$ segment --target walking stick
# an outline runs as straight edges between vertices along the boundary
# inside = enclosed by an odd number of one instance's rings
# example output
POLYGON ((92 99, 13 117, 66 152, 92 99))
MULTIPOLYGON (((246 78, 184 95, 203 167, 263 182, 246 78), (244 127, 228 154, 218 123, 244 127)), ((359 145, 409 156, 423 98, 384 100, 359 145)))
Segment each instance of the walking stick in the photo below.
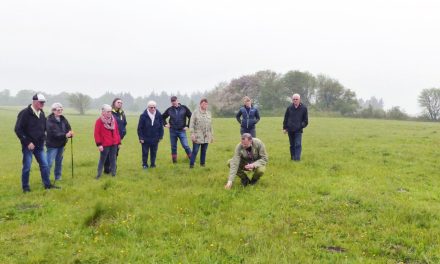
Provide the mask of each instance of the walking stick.
POLYGON ((72 180, 74 177, 74 169, 73 154, 73 137, 70 138, 71 142, 71 168, 72 180))

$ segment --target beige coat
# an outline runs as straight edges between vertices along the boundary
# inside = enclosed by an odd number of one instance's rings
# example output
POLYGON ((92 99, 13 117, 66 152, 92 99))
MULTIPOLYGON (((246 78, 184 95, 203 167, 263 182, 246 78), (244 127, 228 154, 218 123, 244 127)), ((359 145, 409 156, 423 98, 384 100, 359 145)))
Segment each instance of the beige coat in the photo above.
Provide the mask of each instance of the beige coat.
POLYGON ((205 112, 201 111, 198 107, 192 114, 190 121, 189 129, 191 138, 195 137, 195 143, 199 144, 210 143, 213 141, 213 137, 212 118, 210 111, 206 110, 205 112))

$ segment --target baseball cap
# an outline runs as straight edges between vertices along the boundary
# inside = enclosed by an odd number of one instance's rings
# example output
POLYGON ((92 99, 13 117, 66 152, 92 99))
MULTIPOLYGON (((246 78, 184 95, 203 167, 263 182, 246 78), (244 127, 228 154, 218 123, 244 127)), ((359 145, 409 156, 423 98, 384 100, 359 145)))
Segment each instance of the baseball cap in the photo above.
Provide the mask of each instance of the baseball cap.
POLYGON ((41 102, 46 102, 46 99, 43 94, 38 93, 36 94, 32 97, 32 100, 35 100, 41 102))

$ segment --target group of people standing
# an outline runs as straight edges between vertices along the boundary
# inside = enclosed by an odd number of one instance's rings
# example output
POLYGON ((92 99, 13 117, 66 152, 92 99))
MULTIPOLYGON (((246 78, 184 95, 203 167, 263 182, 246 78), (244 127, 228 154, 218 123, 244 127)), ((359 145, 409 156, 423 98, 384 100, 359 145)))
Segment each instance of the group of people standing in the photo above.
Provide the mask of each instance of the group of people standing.
MULTIPOLYGON (((196 158, 200 149, 200 166, 205 167, 208 145, 214 141, 214 133, 212 125, 212 116, 208 108, 208 102, 206 98, 201 99, 198 107, 192 113, 187 106, 180 104, 176 96, 171 96, 171 106, 161 114, 155 101, 149 101, 145 110, 140 116, 137 129, 138 138, 142 151, 142 169, 156 168, 156 160, 159 143, 164 137, 164 127, 169 129, 171 148, 171 159, 173 163, 177 163, 177 141, 181 144, 189 160, 189 169, 194 168, 196 158), (186 134, 187 130, 193 144, 191 151, 186 134)), ((66 143, 74 134, 68 121, 62 114, 63 106, 59 103, 53 103, 52 112, 46 119, 43 109, 46 100, 42 94, 37 94, 32 97, 33 102, 18 114, 15 131, 22 144, 23 161, 22 178, 22 184, 23 192, 30 192, 29 175, 33 154, 39 164, 43 184, 46 189, 60 188, 50 181, 50 172, 55 160, 54 181, 61 180, 63 154, 66 143), (43 149, 46 143, 47 153, 43 149)), ((258 109, 253 106, 251 98, 244 96, 243 105, 236 114, 236 118, 240 125, 241 142, 237 145, 233 156, 228 163, 230 170, 229 176, 225 188, 230 190, 235 176, 239 176, 243 186, 253 185, 263 176, 268 159, 264 143, 256 137, 256 125, 260 119, 258 109), (250 180, 247 175, 249 171, 254 172, 250 180)), ((95 123, 94 136, 96 145, 100 153, 96 177, 98 179, 105 173, 116 177, 117 165, 117 159, 122 140, 126 134, 127 119, 122 107, 122 98, 114 98, 112 105, 104 104, 101 109, 101 114, 95 123)), ((292 103, 286 110, 283 123, 283 131, 289 135, 291 160, 300 161, 302 134, 303 130, 308 124, 308 115, 307 108, 300 103, 300 94, 293 94, 292 103)))
POLYGON ((50 178, 50 173, 53 162, 55 161, 55 168, 54 170, 55 180, 61 180, 62 166, 64 148, 68 139, 73 137, 74 134, 68 121, 62 114, 63 110, 63 106, 59 103, 54 103, 51 108, 52 112, 47 118, 43 110, 46 100, 43 94, 35 94, 32 98, 32 103, 26 108, 19 112, 15 127, 15 132, 21 143, 23 157, 22 161, 23 165, 21 178, 23 193, 31 191, 29 184, 29 178, 33 155, 39 164, 42 181, 45 189, 58 189, 59 187, 51 183, 50 178), (43 148, 46 143, 47 153, 43 148))
MULTIPOLYGON (((156 159, 159 143, 163 139, 164 131, 164 127, 169 129, 171 148, 171 158, 173 163, 177 163, 177 144, 179 140, 184 149, 189 160, 189 164, 190 168, 194 168, 195 161, 200 148, 200 165, 205 166, 207 147, 213 140, 212 116, 208 108, 208 102, 206 98, 201 99, 198 107, 193 114, 187 106, 180 104, 176 96, 171 96, 171 106, 161 114, 155 101, 149 101, 145 110, 140 116, 137 129, 138 138, 141 145, 142 153, 142 169, 156 168, 156 159), (188 129, 193 146, 192 151, 189 145, 186 133, 188 129)), ((122 139, 126 132, 127 121, 122 109, 122 102, 120 98, 116 98, 111 106, 103 104, 101 116, 96 120, 95 127, 95 142, 100 152, 100 159, 96 178, 99 179, 102 174, 104 161, 108 160, 110 165, 108 171, 103 171, 114 176, 116 175, 117 152, 120 147, 122 139)))

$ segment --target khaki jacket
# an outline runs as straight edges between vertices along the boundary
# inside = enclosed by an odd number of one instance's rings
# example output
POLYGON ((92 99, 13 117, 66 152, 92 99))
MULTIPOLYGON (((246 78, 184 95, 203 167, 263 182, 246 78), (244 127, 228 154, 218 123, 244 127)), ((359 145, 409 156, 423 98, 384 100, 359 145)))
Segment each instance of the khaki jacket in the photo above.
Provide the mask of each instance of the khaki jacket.
POLYGON ((210 111, 202 112, 198 107, 192 114, 190 121, 189 128, 191 139, 194 134, 195 138, 195 143, 200 144, 211 143, 213 140, 213 136, 212 119, 210 111))
POLYGON ((250 160, 244 147, 239 143, 236 147, 234 155, 230 162, 230 171, 228 180, 233 181, 239 169, 244 169, 244 166, 249 163, 254 163, 255 168, 266 166, 268 159, 268 155, 266 151, 264 143, 258 138, 252 138, 252 152, 253 156, 252 160, 250 160))

